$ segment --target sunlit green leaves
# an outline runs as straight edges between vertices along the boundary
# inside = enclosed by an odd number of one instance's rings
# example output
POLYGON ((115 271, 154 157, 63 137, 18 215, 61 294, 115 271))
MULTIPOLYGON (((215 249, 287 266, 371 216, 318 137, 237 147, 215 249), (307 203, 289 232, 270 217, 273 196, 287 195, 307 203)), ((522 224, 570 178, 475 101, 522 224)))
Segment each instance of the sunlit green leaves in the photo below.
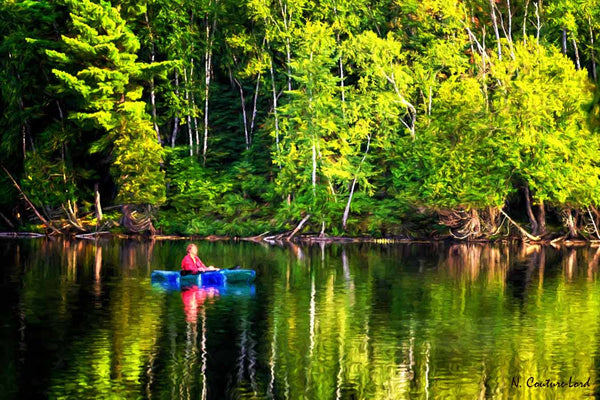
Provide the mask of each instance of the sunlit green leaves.
POLYGON ((105 136, 93 142, 87 151, 93 153, 111 150, 113 159, 111 169, 119 190, 117 201, 129 204, 162 204, 165 200, 164 175, 159 166, 162 161, 162 148, 157 142, 145 110, 146 104, 141 101, 142 87, 135 79, 142 75, 143 67, 137 62, 135 53, 139 48, 139 41, 125 25, 118 12, 108 3, 97 4, 90 1, 68 3, 76 34, 72 37, 63 36, 63 53, 49 51, 49 58, 62 61, 64 70, 54 68, 53 72, 62 84, 62 90, 78 97, 78 110, 73 110, 68 116, 84 129, 101 129, 105 136))

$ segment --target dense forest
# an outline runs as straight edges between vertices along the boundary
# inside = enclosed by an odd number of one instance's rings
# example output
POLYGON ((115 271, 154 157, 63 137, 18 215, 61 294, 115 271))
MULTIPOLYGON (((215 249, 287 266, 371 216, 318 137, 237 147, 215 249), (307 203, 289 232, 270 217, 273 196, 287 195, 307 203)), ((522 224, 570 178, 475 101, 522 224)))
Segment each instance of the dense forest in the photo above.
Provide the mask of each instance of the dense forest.
POLYGON ((600 96, 596 86, 600 3, 596 0, 462 0, 344 0, 142 0, 102 1, 80 0, 0 0, 0 164, 0 224, 4 230, 42 230, 49 233, 81 233, 102 230, 172 234, 246 236, 287 232, 297 227, 316 234, 353 236, 491 238, 514 234, 530 239, 565 237, 600 238, 597 227, 600 222, 600 96))

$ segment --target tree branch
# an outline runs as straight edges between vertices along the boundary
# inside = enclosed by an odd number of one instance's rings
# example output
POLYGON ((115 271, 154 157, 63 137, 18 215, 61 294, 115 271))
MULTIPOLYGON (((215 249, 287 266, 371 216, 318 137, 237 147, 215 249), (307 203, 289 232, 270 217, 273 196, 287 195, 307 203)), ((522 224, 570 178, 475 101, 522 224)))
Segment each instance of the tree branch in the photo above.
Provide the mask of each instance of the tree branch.
POLYGON ((506 219, 516 227, 522 235, 533 241, 538 241, 542 239, 538 236, 535 236, 530 234, 523 228, 510 218, 507 213, 506 213, 502 210, 499 211, 506 217, 506 219))
POLYGON ((311 216, 311 214, 308 214, 307 216, 303 218, 297 226, 291 233, 287 238, 288 241, 292 239, 295 235, 303 226, 311 216))
POLYGON ((40 221, 49 229, 56 234, 61 234, 61 232, 57 229, 47 220, 42 216, 27 196, 23 191, 16 181, 5 167, 2 164, 2 168, 8 176, 12 183, 22 196, 23 198, 32 209, 40 221))

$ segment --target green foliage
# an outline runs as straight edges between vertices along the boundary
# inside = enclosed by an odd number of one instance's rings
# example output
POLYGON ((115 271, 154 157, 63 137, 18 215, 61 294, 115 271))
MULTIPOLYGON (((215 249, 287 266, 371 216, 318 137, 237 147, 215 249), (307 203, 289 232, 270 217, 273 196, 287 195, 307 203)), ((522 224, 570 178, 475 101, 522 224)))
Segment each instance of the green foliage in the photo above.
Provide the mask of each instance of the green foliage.
POLYGON ((270 230, 265 211, 256 201, 248 196, 252 194, 260 199, 260 193, 250 193, 258 188, 251 183, 263 183, 258 177, 252 181, 244 182, 245 168, 243 163, 228 173, 214 171, 204 167, 194 157, 181 157, 180 153, 185 153, 185 149, 176 149, 171 151, 168 158, 167 177, 170 189, 169 196, 169 205, 174 211, 162 214, 159 226, 167 232, 178 232, 187 234, 207 236, 212 234, 237 236, 250 235, 259 229, 270 230), (251 189, 246 192, 246 196, 242 195, 245 187, 251 189))
POLYGON ((111 152, 113 157, 111 170, 119 190, 116 201, 131 204, 152 204, 159 205, 165 201, 164 175, 160 168, 163 150, 156 141, 148 116, 145 111, 145 103, 141 101, 142 87, 137 81, 147 72, 143 65, 136 61, 135 52, 139 50, 139 42, 121 18, 117 9, 104 2, 97 4, 90 1, 68 2, 73 28, 73 36, 62 36, 63 52, 47 51, 49 59, 57 64, 64 64, 64 70, 52 69, 59 83, 57 91, 76 96, 79 102, 78 109, 69 114, 69 118, 86 130, 101 129, 105 133, 90 146, 90 152, 111 152))
MULTIPOLYGON (((508 204, 517 216, 525 215, 522 198, 526 187, 532 204, 555 214, 566 210, 586 210, 599 205, 599 98, 595 84, 600 16, 597 0, 509 3, 472 0, 449 3, 441 0, 316 2, 308 0, 190 1, 24 1, 0 2, 0 148, 0 158, 39 206, 47 211, 75 203, 90 209, 94 184, 99 184, 103 205, 129 204, 162 206, 158 223, 164 233, 247 235, 293 229, 309 213, 306 231, 346 234, 422 236, 436 230, 436 212, 490 219, 490 232, 494 231, 494 217, 508 204)), ((12 215, 18 201, 13 190, 6 190, 0 211, 12 215)))
POLYGON ((37 154, 30 154, 25 163, 24 179, 22 181, 23 185, 23 189, 34 204, 42 204, 54 208, 58 208, 69 201, 76 202, 78 197, 78 191, 74 178, 63 162, 51 162, 37 154))
POLYGON ((325 212, 324 206, 333 201, 334 194, 330 190, 333 168, 331 157, 335 154, 336 138, 342 129, 340 121, 337 78, 329 73, 335 62, 334 54, 335 44, 331 30, 326 25, 318 23, 308 23, 301 34, 303 44, 298 50, 298 60, 292 63, 293 75, 300 88, 290 92, 291 100, 281 111, 284 118, 281 124, 282 135, 280 152, 273 151, 274 162, 281 168, 276 181, 278 192, 284 196, 293 196, 294 200, 303 204, 298 210, 303 209, 316 214, 318 219, 322 219, 325 212))
POLYGON ((440 96, 433 104, 431 118, 415 142, 405 143, 402 158, 394 170, 395 184, 405 189, 400 196, 405 196, 407 191, 414 202, 416 198, 425 205, 441 209, 502 207, 506 198, 511 191, 510 183, 511 169, 503 164, 503 159, 489 156, 499 151, 494 126, 490 117, 480 85, 475 78, 466 77, 445 80, 439 87, 440 96))
POLYGON ((0 141, 0 160, 12 166, 14 170, 22 171, 22 164, 26 152, 32 149, 36 133, 35 128, 38 124, 43 124, 48 114, 55 112, 47 105, 50 101, 43 91, 46 85, 45 76, 48 72, 47 66, 40 62, 40 47, 54 46, 51 39, 54 35, 54 25, 63 24, 64 18, 62 11, 54 4, 44 1, 24 1, 20 2, 2 1, 0 5, 0 83, 0 130, 2 137, 0 141))
POLYGON ((496 125, 500 130, 498 153, 508 165, 514 178, 526 181, 534 192, 533 198, 539 202, 547 202, 556 206, 576 207, 598 203, 598 154, 599 144, 597 134, 589 129, 586 112, 593 93, 584 71, 576 71, 572 63, 554 48, 538 46, 531 40, 527 46, 515 45, 515 61, 505 60, 494 64, 492 75, 499 83, 492 105, 496 110, 496 125))

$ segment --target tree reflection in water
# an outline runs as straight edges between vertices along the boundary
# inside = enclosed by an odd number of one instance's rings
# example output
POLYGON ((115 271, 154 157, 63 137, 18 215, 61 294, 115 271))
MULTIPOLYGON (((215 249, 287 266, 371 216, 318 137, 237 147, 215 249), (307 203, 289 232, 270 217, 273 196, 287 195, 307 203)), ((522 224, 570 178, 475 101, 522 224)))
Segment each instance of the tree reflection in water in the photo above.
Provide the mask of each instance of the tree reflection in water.
MULTIPOLYGON (((166 291, 151 285, 149 276, 152 269, 176 269, 186 242, 122 242, 41 240, 0 242, 0 252, 7 261, 3 284, 8 313, 1 314, 4 322, 2 382, 17 382, 4 387, 13 397, 92 398, 324 398, 389 399, 422 398, 544 398, 544 391, 525 391, 510 386, 514 376, 548 379, 588 378, 597 389, 600 322, 599 247, 554 247, 515 244, 495 245, 476 243, 386 246, 375 245, 263 247, 248 243, 199 243, 200 252, 212 265, 243 265, 258 270, 257 286, 205 288, 195 286, 183 291, 166 291)), ((592 391, 561 391, 560 398, 579 398, 592 391)))

